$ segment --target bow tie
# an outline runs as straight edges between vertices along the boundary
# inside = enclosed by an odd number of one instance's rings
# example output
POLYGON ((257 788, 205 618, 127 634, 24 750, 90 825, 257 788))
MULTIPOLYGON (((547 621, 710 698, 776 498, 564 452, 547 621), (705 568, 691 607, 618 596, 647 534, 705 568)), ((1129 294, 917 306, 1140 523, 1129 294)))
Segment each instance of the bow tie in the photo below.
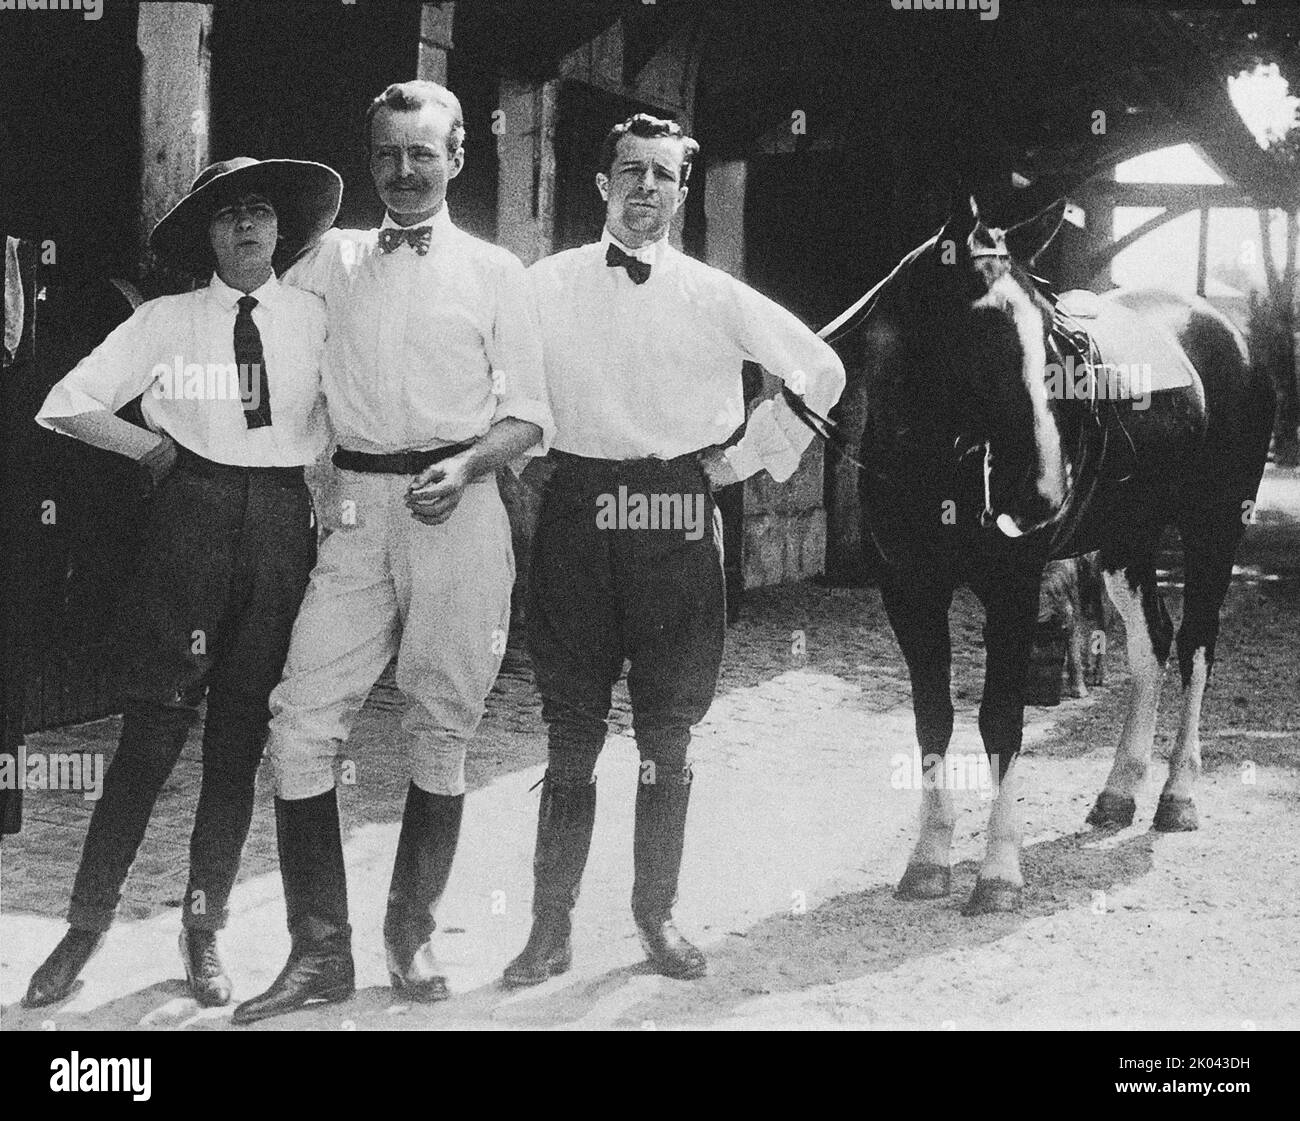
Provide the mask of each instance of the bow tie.
POLYGON ((650 277, 652 265, 624 252, 611 242, 608 246, 605 262, 608 267, 623 267, 634 283, 638 285, 645 283, 650 277))
POLYGON ((396 227, 380 229, 378 244, 382 253, 387 254, 394 252, 404 242, 408 244, 421 256, 427 253, 431 240, 432 228, 430 225, 404 228, 396 227))

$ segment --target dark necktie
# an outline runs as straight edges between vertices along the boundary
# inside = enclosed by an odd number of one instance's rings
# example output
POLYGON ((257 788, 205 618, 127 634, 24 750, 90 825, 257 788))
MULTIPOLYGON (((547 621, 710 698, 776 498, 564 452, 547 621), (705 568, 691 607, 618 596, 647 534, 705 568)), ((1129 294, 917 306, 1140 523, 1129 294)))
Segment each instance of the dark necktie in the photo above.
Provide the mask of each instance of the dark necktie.
POLYGON ((387 228, 379 230, 379 247, 382 253, 387 254, 392 253, 404 242, 410 245, 420 257, 427 253, 431 239, 432 227, 428 225, 415 227, 401 228, 387 228))
POLYGON ((651 274, 651 265, 636 258, 624 252, 611 242, 607 247, 606 262, 607 267, 624 267, 632 281, 638 285, 645 283, 651 274))
POLYGON ((269 387, 260 333, 250 314, 260 301, 246 294, 238 300, 238 311, 234 326, 234 349, 239 372, 246 424, 249 429, 268 426, 272 423, 269 387), (258 380, 254 389, 254 376, 258 380))

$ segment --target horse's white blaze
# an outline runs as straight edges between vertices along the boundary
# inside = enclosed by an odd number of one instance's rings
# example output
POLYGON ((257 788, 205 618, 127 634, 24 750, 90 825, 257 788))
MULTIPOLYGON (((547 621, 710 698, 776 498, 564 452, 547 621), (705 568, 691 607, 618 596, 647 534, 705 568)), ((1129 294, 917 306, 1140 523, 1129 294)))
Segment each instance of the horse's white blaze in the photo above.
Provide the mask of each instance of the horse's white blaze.
POLYGON ((1190 680, 1183 693, 1183 706, 1179 731, 1171 758, 1169 775, 1163 791, 1163 795, 1182 799, 1191 798, 1201 770, 1199 727, 1201 706, 1208 678, 1208 667, 1205 648, 1199 646, 1194 652, 1190 680))
POLYGON ((1105 790, 1120 797, 1132 797, 1146 775, 1153 746, 1158 702, 1163 670, 1155 655, 1141 601, 1140 590, 1130 588, 1124 571, 1103 573, 1108 594, 1124 622, 1127 650, 1132 682, 1129 705, 1113 765, 1105 784, 1105 790))
POLYGON ((929 863, 948 866, 955 823, 955 814, 952 793, 943 783, 923 784, 919 835, 911 857, 911 863, 929 863))
POLYGON ((983 463, 983 475, 985 502, 985 511, 989 516, 993 516, 993 511, 991 489, 991 471, 992 449, 986 442, 983 463))
POLYGON ((979 873, 980 880, 1000 880, 1019 886, 1024 885, 1019 860, 1023 833, 1022 783, 1020 777, 1020 758, 1018 754, 1001 774, 996 797, 990 813, 986 851, 979 873))
POLYGON ((1042 316, 1031 299, 1009 273, 993 281, 986 296, 977 301, 975 306, 1005 306, 1010 310, 1021 348, 1022 360, 1022 377, 1031 401, 1034 419, 1034 440, 1037 451, 1036 484, 1039 494, 1057 510, 1065 498, 1064 468, 1059 433, 1053 418, 1047 396, 1045 373, 1047 359, 1042 316))

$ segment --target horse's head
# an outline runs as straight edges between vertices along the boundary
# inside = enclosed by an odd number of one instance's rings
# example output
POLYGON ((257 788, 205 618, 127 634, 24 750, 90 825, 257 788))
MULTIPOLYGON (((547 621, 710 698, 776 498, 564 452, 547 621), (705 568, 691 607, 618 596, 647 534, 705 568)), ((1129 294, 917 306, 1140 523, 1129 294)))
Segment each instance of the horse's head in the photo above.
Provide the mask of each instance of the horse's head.
POLYGON ((1017 537, 1046 525, 1061 511, 1067 498, 1068 474, 1054 403, 1049 399, 1045 379, 1052 311, 1016 258, 1028 261, 1046 244, 1059 225, 1064 207, 1057 207, 1030 221, 1005 230, 986 225, 972 203, 971 212, 950 220, 915 263, 908 283, 914 339, 923 336, 930 376, 940 377, 950 422, 943 427, 959 452, 983 448, 984 492, 983 525, 995 525, 1008 536, 1017 537))

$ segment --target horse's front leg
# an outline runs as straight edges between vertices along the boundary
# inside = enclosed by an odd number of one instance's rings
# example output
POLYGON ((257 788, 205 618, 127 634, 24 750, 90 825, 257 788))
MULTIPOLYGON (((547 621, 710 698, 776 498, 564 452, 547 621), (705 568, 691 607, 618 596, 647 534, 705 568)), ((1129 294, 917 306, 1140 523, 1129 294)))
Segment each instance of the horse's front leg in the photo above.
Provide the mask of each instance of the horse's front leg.
POLYGON ((914 900, 940 898, 950 891, 950 855, 955 819, 951 792, 943 780, 945 756, 953 729, 953 708, 950 689, 951 650, 948 617, 953 591, 950 585, 891 568, 882 581, 882 600, 906 662, 911 680, 915 727, 922 760, 922 791, 919 836, 896 892, 898 898, 914 900))
POLYGON ((973 893, 962 912, 967 915, 1013 911, 1019 906, 1023 884, 1020 862, 1023 829, 1022 788, 1018 758, 1022 742, 1026 676, 1037 616, 1040 569, 1006 570, 976 590, 984 604, 986 615, 984 631, 986 657, 984 693, 979 712, 979 728, 997 790, 990 815, 986 849, 973 893))

